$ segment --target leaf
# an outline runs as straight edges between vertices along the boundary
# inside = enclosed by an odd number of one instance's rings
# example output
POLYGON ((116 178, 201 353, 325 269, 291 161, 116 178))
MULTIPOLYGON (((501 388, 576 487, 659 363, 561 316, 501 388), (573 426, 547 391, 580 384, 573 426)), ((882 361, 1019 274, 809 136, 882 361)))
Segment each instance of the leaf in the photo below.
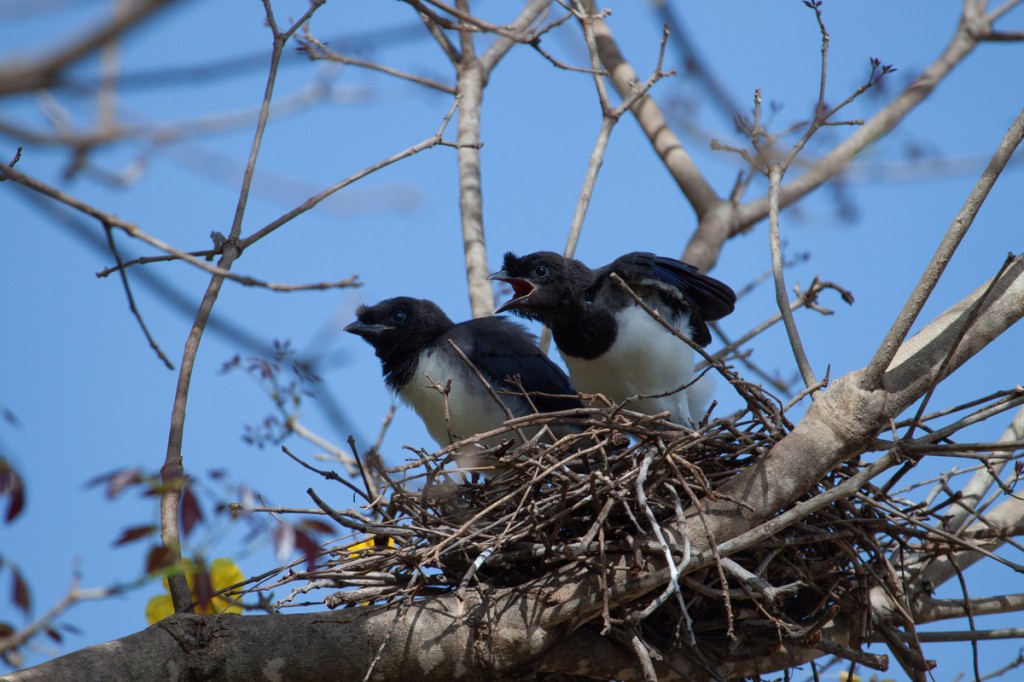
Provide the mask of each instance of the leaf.
POLYGON ((6 458, 0 456, 0 496, 9 496, 9 501, 7 511, 5 515, 5 521, 10 523, 20 514, 24 507, 25 498, 23 481, 18 473, 9 463, 6 458))
POLYGON ((295 543, 297 547, 304 555, 307 561, 307 570, 312 571, 321 552, 319 545, 310 535, 303 531, 299 530, 295 532, 295 543))
POLYGON ((210 572, 211 580, 215 590, 219 591, 238 584, 244 582, 244 575, 239 567, 231 559, 220 557, 213 561, 210 568, 210 572))
POLYGON ((201 564, 201 569, 193 575, 193 596, 197 603, 196 611, 199 613, 209 613, 213 612, 211 605, 214 593, 213 585, 209 571, 201 564))
POLYGON ((294 527, 286 523, 281 523, 275 530, 273 534, 273 540, 276 556, 278 560, 283 562, 291 555, 295 548, 295 531, 294 527))
POLYGON ((140 470, 135 467, 130 469, 123 469, 112 473, 107 481, 108 485, 105 495, 109 499, 113 499, 126 489, 131 486, 138 484, 143 480, 140 470))
POLYGON ((154 573, 173 566, 175 562, 175 557, 173 552, 169 549, 161 545, 153 546, 147 556, 146 565, 146 573, 154 573))
POLYGON ((16 607, 24 613, 28 613, 31 605, 31 599, 28 584, 25 582, 17 568, 11 567, 12 575, 12 600, 16 607))
POLYGON ((169 594, 163 594, 152 597, 148 602, 145 611, 145 616, 148 624, 151 625, 173 614, 173 606, 171 598, 169 594))
POLYGON ((63 641, 63 637, 57 629, 53 628, 46 629, 46 633, 54 642, 60 643, 63 641))
POLYGON ((183 534, 187 537, 191 532, 199 521, 203 519, 203 515, 197 499, 191 490, 191 486, 185 486, 183 490, 180 504, 183 534))
MULTIPOLYGON (((245 581, 244 575, 239 567, 230 559, 222 557, 214 560, 210 567, 210 578, 214 592, 220 593, 233 586, 245 581)), ((212 609, 214 613, 226 613, 241 614, 243 610, 241 605, 236 600, 236 595, 219 595, 212 600, 212 609)))
POLYGON ((325 522, 317 520, 303 520, 299 525, 310 532, 317 533, 331 534, 335 532, 335 529, 329 524, 325 522))
POLYGON ((24 507, 24 488, 20 485, 10 493, 10 499, 5 517, 7 523, 11 522, 20 514, 24 507))
POLYGON ((113 544, 116 546, 127 544, 146 537, 157 531, 156 525, 147 525, 145 526, 139 526, 125 529, 119 537, 113 544))

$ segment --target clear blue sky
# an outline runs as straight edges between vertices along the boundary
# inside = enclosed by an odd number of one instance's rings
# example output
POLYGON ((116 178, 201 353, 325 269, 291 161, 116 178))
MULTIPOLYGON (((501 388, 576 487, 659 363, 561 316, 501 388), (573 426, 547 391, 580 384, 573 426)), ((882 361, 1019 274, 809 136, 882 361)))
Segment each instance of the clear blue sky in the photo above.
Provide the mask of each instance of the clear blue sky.
MULTIPOLYGON (((87 587, 130 581, 140 576, 145 546, 111 547, 124 526, 157 522, 154 500, 131 493, 112 502, 82 484, 100 473, 132 465, 155 471, 163 460, 176 375, 157 361, 130 314, 119 280, 94 275, 113 263, 98 223, 79 216, 80 232, 48 218, 32 197, 7 183, 0 187, 0 312, 0 405, 17 415, 19 426, 0 423, 0 449, 23 474, 28 488, 28 509, 13 526, 0 526, 0 552, 29 578, 36 617, 63 595, 76 569, 87 587)), ((432 298, 456 320, 470 315, 464 281, 454 149, 437 147, 370 176, 251 248, 235 266, 236 272, 275 282, 309 283, 360 275, 363 288, 284 294, 227 283, 213 317, 263 346, 279 338, 319 361, 325 385, 346 419, 340 424, 307 400, 302 421, 340 445, 351 431, 362 445, 372 442, 393 399, 382 385, 378 361, 361 339, 340 333, 358 304, 403 294, 432 298)), ((840 195, 826 187, 783 216, 788 251, 811 256, 786 273, 791 286, 819 275, 854 291, 852 308, 826 293, 835 316, 798 315, 814 370, 836 377, 866 363, 1005 130, 1024 103, 1021 44, 982 44, 896 133, 863 154, 840 195), (845 201, 856 210, 844 219, 837 209, 845 201), (925 155, 908 164, 912 149, 925 155)), ((519 47, 498 67, 486 91, 483 118, 484 216, 492 270, 505 251, 562 250, 600 121, 592 80, 588 75, 556 70, 535 52, 519 47)), ((290 48, 277 83, 277 103, 327 83, 326 102, 275 117, 267 132, 242 233, 249 234, 319 190, 432 135, 450 104, 450 96, 360 69, 309 63, 290 48)), ((69 158, 62 150, 0 134, 0 158, 24 145, 20 169, 185 250, 208 248, 210 231, 228 232, 253 128, 252 119, 228 130, 154 148, 133 139, 90 154, 90 167, 131 178, 127 186, 113 186, 88 171, 66 181, 69 158)), ((126 88, 116 103, 123 124, 170 125, 255 110, 262 98, 270 40, 260 3, 187 3, 166 11, 119 47, 124 74, 152 74, 126 88), (165 83, 155 71, 201 65, 246 56, 232 73, 165 83)), ((696 47, 735 102, 747 109, 757 87, 779 108, 768 120, 775 130, 807 117, 817 94, 820 38, 812 13, 797 0, 784 2, 674 3, 696 47)), ((243 373, 220 373, 223 362, 256 349, 237 336, 213 329, 205 335, 193 377, 185 435, 185 467, 203 480, 211 469, 228 470, 230 484, 258 490, 271 504, 307 507, 310 485, 341 507, 352 504, 348 494, 295 465, 275 448, 257 449, 242 443, 243 429, 273 411, 259 387, 243 373)), ((613 134, 577 255, 593 266, 635 249, 679 256, 695 225, 692 211, 631 119, 625 118, 613 134)), ((871 56, 897 67, 880 95, 859 99, 845 117, 867 118, 938 55, 953 33, 961 2, 825 3, 825 17, 831 37, 828 102, 839 102, 865 80, 871 56)), ((325 5, 312 22, 313 33, 339 51, 451 83, 451 68, 404 3, 350 2, 325 5)), ((929 319, 994 275, 1008 251, 1020 252, 1022 175, 1018 165, 1000 180, 921 318, 929 319)), ((135 298, 152 334, 176 366, 207 276, 186 264, 155 264, 133 272, 135 298)), ((653 92, 679 130, 692 127, 691 153, 720 193, 727 193, 738 171, 737 158, 708 150, 707 137, 743 144, 692 79, 682 75, 660 82, 653 92)), ((108 3, 57 3, 52 12, 26 9, 11 1, 0 4, 0 63, 39 54, 102 16, 108 3)), ((160 588, 152 582, 119 598, 77 606, 62 619, 83 632, 26 654, 28 663, 142 629, 144 602, 160 588)), ((1021 383, 1022 331, 1016 327, 939 389, 931 405, 945 406, 1021 383)), ((95 100, 64 93, 52 99, 13 97, 0 103, 0 122, 52 133, 55 121, 81 132, 96 122, 95 100)), ((646 2, 616 2, 610 26, 644 78, 655 65, 661 28, 646 2)), ((770 267, 766 224, 728 243, 714 274, 739 289, 770 267)), ((191 549, 235 557, 248 575, 277 563, 268 545, 241 550, 242 529, 197 530, 191 549)), ((383 446, 390 464, 403 460, 402 444, 429 448, 433 443, 413 413, 401 405, 383 446)), ((743 300, 723 328, 735 337, 775 312, 773 295, 764 285, 743 300)), ((780 329, 753 344, 754 358, 763 368, 791 376, 795 366, 780 329)), ((969 644, 928 647, 942 680, 971 669, 969 644)), ((970 577, 977 593, 1019 592, 1020 577, 1003 567, 987 567, 970 577)), ((578 33, 568 26, 544 38, 545 48, 574 65, 587 61, 578 33)), ((982 673, 1016 656, 1020 641, 982 644, 982 673)), ((979 426, 970 439, 997 439, 1009 418, 979 426)), ((98 62, 90 59, 71 73, 82 82, 94 82, 98 62)), ((306 9, 295 1, 275 6, 281 23, 306 9)), ((152 253, 118 234, 124 257, 152 253)), ((25 622, 3 598, 0 621, 25 622)), ((1007 16, 1005 29, 1024 28, 1024 11, 1007 16)), ((980 622, 980 628, 1018 623, 1014 616, 980 622)), ((935 474, 950 462, 922 465, 921 477, 935 474)), ((293 439, 293 450, 309 458, 316 449, 293 439)), ((823 140, 842 140, 849 128, 824 131, 823 140)), ((719 390, 723 412, 737 405, 735 397, 719 390)), ((670 48, 667 65, 678 69, 678 52, 670 48)), ((479 2, 491 14, 502 5, 479 2)), ((755 182, 747 198, 765 191, 755 182)))

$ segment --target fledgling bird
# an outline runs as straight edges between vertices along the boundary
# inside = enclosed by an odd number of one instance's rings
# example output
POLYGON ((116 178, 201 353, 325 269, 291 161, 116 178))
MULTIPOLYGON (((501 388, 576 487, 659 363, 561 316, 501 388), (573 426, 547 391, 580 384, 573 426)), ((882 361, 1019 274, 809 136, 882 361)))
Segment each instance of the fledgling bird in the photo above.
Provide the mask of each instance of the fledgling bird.
POLYGON ((673 421, 684 425, 701 417, 713 391, 713 380, 707 375, 684 390, 677 390, 694 381, 693 353, 690 347, 667 331, 609 277, 616 272, 644 302, 701 347, 712 341, 707 324, 733 312, 736 296, 730 286, 699 272, 697 268, 677 260, 645 252, 629 253, 596 270, 552 252, 538 252, 521 257, 506 252, 502 269, 490 277, 511 284, 515 296, 498 309, 539 321, 549 327, 576 388, 585 393, 600 393, 617 403, 634 396, 643 396, 629 407, 649 415, 669 410, 673 421))
MULTIPOLYGON (((533 337, 520 325, 504 317, 490 317, 470 320, 456 324, 431 300, 397 297, 357 309, 357 320, 345 327, 345 331, 360 336, 372 346, 381 362, 386 385, 417 412, 432 437, 443 447, 458 439, 499 428, 508 417, 473 372, 451 347, 449 340, 455 343, 485 378, 515 417, 539 412, 549 412, 581 407, 582 403, 564 372, 539 350, 533 337), (449 379, 451 384, 448 402, 450 422, 446 423, 443 395, 430 384, 435 382, 444 388, 449 379), (530 398, 502 393, 520 389, 509 380, 517 375, 530 398)), ((492 447, 513 436, 514 432, 493 437, 482 444, 492 447)), ((461 465, 470 469, 481 462, 465 462, 471 453, 462 453, 461 465)), ((534 428, 523 433, 531 438, 538 429, 534 428)))

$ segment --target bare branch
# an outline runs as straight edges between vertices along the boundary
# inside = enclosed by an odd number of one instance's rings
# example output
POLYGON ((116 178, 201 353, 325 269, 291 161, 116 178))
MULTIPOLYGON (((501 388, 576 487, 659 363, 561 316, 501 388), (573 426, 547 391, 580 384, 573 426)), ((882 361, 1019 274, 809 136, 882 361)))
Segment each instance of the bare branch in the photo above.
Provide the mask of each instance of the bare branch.
MULTIPOLYGON (((674 179, 686 196, 698 217, 702 217, 721 202, 710 183, 697 168, 682 142, 670 129, 658 106, 650 96, 644 96, 631 107, 638 122, 674 179)), ((594 29, 601 61, 609 73, 613 83, 621 97, 625 98, 630 93, 634 83, 638 82, 637 74, 621 52, 607 23, 599 17, 593 0, 585 0, 585 6, 589 14, 595 15, 594 29)), ((695 262, 698 266, 706 268, 707 263, 695 262)))
POLYGON ((376 71, 425 86, 454 96, 457 94, 454 86, 431 79, 401 71, 372 62, 336 53, 314 37, 307 27, 304 32, 302 39, 303 43, 306 47, 306 52, 312 60, 324 60, 358 67, 376 71))
MULTIPOLYGON (((975 509, 980 502, 995 483, 997 478, 1011 460, 1011 457, 1002 457, 994 454, 987 459, 989 466, 978 471, 961 490, 962 496, 956 508, 952 510, 945 522, 947 528, 955 531, 963 526, 969 518, 971 510, 975 509)), ((999 443, 1015 443, 1020 444, 1024 439, 1024 407, 1015 414, 1009 426, 999 438, 999 443)))
POLYGON ((82 589, 79 584, 81 579, 76 573, 66 594, 44 614, 20 630, 0 638, 0 655, 5 655, 19 648, 38 634, 50 628, 57 617, 79 602, 101 600, 123 592, 123 587, 82 589))
POLYGON ((882 377, 923 307, 960 242, 970 227, 994 184, 1024 137, 1024 110, 1022 110, 1007 132, 995 153, 948 230, 917 285, 886 335, 865 371, 865 388, 877 387, 882 377))
MULTIPOLYGON (((977 35, 982 35, 987 28, 969 24, 964 18, 952 39, 943 52, 932 64, 889 105, 869 119, 848 138, 817 162, 809 171, 782 187, 780 202, 784 208, 833 177, 845 168, 859 152, 894 129, 912 109, 925 100, 938 85, 977 45, 977 35)), ((750 202, 739 209, 736 224, 736 232, 765 217, 768 209, 767 197, 750 202)))
MULTIPOLYGON (((915 609, 917 623, 925 623, 937 621, 962 618, 967 616, 967 607, 963 599, 934 599, 929 598, 920 600, 915 609)), ((1018 593, 989 597, 975 597, 970 600, 970 610, 976 616, 1017 612, 1024 611, 1024 593, 1018 593)))
MULTIPOLYGON (((39 62, 5 67, 3 76, 0 80, 0 95, 44 89, 53 85, 57 82, 62 71, 119 37, 128 30, 150 18, 156 11, 173 4, 167 0, 144 0, 129 5, 125 11, 119 13, 107 23, 87 34, 81 38, 48 54, 39 62)), ((52 45, 61 45, 58 41, 52 45)))
MULTIPOLYGON (((161 470, 161 478, 164 488, 160 501, 161 541, 178 561, 182 557, 179 528, 179 504, 185 476, 182 454, 182 447, 186 408, 192 372, 202 336, 224 281, 224 276, 214 275, 205 292, 186 342, 180 367, 173 405, 165 460, 161 470)), ((224 245, 218 267, 227 271, 242 252, 238 245, 242 222, 257 158, 266 126, 279 63, 287 40, 322 4, 323 0, 313 0, 304 15, 285 32, 279 31, 269 0, 263 0, 268 23, 273 33, 273 48, 262 105, 240 191, 230 235, 224 245)), ((183 573, 167 577, 175 612, 190 610, 192 602, 191 591, 183 573)))
POLYGON ((111 226, 104 224, 108 245, 118 265, 118 269, 130 310, 138 322, 147 340, 154 351, 167 368, 173 370, 174 366, 160 348, 150 333, 135 303, 127 275, 124 270, 122 260, 114 239, 111 226))
POLYGON ((509 27, 511 34, 501 34, 491 47, 480 57, 480 62, 488 75, 513 46, 518 43, 530 43, 536 36, 528 34, 528 29, 542 14, 548 10, 552 0, 530 0, 509 27))
MULTIPOLYGON (((781 240, 779 232, 779 189, 785 168, 778 164, 772 164, 769 171, 770 227, 769 236, 773 276, 776 300, 789 338, 791 347, 806 388, 810 388, 819 384, 806 355, 788 299, 783 269, 781 240)), ((817 397, 818 393, 813 391, 809 394, 814 401, 817 397)))
POLYGON ((461 98, 457 96, 434 134, 421 142, 372 165, 352 175, 311 197, 301 204, 250 235, 239 240, 239 246, 243 250, 303 213, 310 210, 331 195, 365 177, 396 162, 436 146, 457 146, 443 140, 443 135, 451 118, 460 104, 461 98))

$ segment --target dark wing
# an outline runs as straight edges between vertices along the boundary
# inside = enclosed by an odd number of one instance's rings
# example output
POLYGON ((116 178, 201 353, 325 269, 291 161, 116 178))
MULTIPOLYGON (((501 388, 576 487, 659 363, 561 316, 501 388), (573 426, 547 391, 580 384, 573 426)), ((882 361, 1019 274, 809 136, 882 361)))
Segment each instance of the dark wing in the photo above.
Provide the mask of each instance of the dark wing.
POLYGON ((658 256, 648 252, 635 252, 622 256, 600 270, 600 275, 605 276, 616 271, 629 285, 654 286, 664 291, 666 286, 671 287, 691 311, 691 323, 693 327, 694 341, 702 346, 710 343, 711 337, 706 322, 720 319, 733 312, 736 299, 734 291, 725 283, 699 272, 696 267, 672 258, 658 256))
POLYGON ((496 391, 506 390, 513 391, 518 388, 505 379, 518 375, 526 393, 547 395, 529 395, 530 399, 540 412, 547 412, 582 407, 582 403, 576 396, 576 391, 563 371, 539 350, 533 337, 521 326, 503 317, 489 317, 469 321, 456 325, 449 336, 466 354, 471 361, 491 382, 496 391))

